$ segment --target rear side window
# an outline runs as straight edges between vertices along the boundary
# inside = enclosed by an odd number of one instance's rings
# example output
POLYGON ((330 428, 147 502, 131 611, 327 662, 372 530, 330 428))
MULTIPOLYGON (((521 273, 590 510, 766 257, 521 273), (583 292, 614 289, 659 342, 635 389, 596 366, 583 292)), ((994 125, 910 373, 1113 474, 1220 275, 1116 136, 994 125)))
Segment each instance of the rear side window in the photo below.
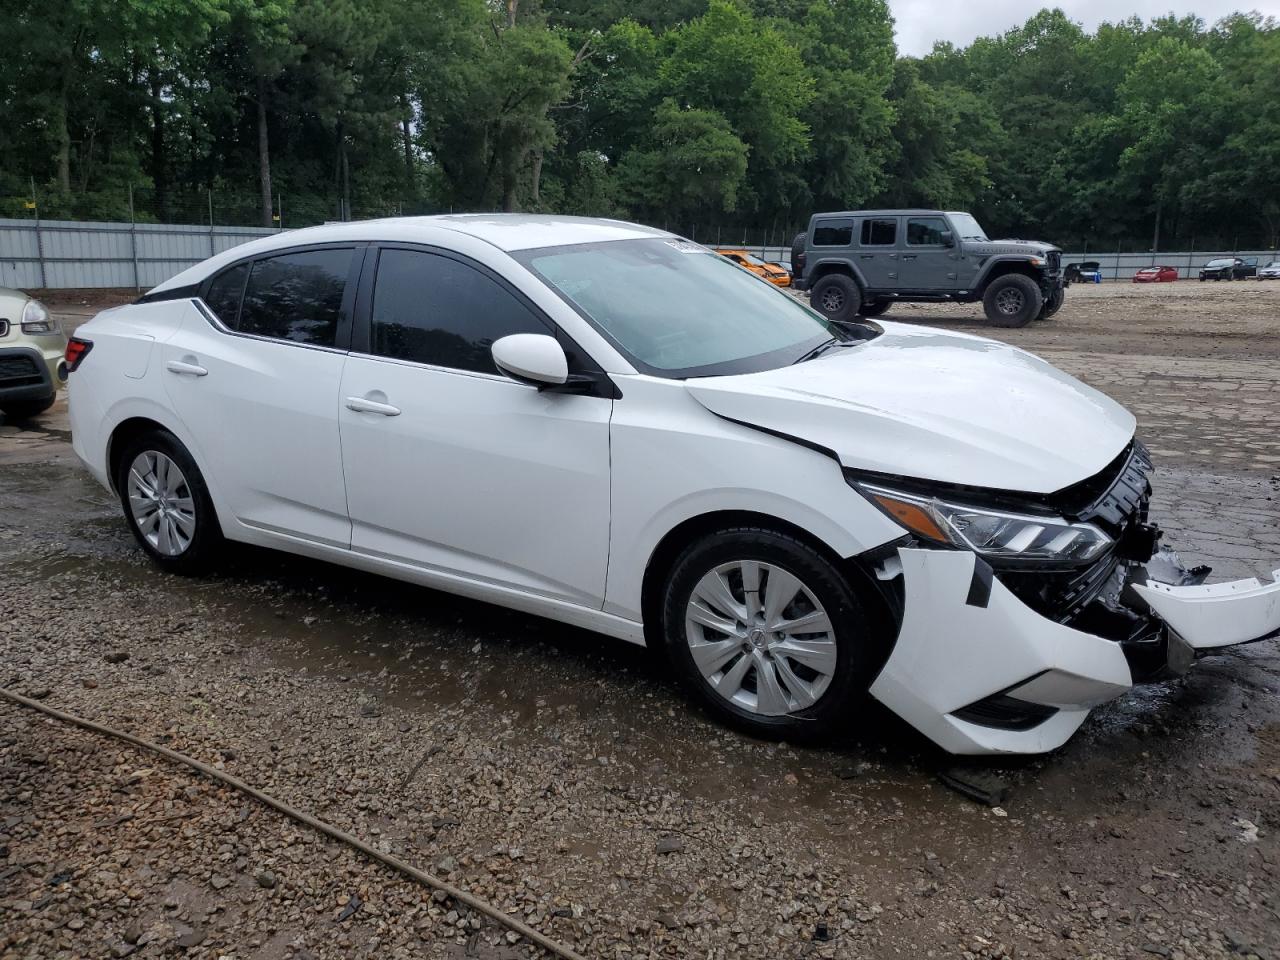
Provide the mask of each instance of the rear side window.
POLYGON ((327 249, 292 253, 257 261, 253 264, 243 298, 237 330, 243 333, 317 346, 334 346, 353 253, 352 249, 327 249))
POLYGON ((907 223, 907 245, 928 246, 942 246, 944 242, 943 233, 947 228, 946 223, 942 218, 928 217, 921 218, 908 218, 907 223))
POLYGON ((552 330, 535 313, 498 282, 472 266, 445 256, 416 251, 385 249, 379 257, 372 307, 371 348, 376 355, 467 371, 498 374, 490 349, 494 341, 508 335, 520 333, 552 334, 552 330))
POLYGON ((232 267, 220 274, 211 281, 208 291, 203 299, 206 304, 229 329, 236 329, 245 283, 250 271, 250 263, 243 263, 232 267))
POLYGON ((867 219, 862 222, 861 233, 861 245, 866 246, 889 245, 896 243, 896 231, 897 223, 896 219, 867 219))
POLYGON ((853 235, 853 222, 849 220, 832 220, 820 222, 814 226, 812 243, 816 246, 847 246, 851 244, 853 235))

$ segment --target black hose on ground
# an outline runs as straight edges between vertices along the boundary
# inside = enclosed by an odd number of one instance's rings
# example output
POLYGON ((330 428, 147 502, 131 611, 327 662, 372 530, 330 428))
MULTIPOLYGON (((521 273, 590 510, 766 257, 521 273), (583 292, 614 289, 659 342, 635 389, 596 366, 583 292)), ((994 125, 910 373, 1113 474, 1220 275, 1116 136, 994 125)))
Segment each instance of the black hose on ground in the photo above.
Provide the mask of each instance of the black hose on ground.
POLYGON ((517 918, 504 913, 495 906, 416 868, 394 856, 383 853, 357 838, 253 787, 237 778, 193 758, 99 723, 61 711, 7 689, 0 687, 0 696, 20 705, 89 731, 117 739, 162 756, 250 796, 290 818, 355 849, 369 857, 433 889, 442 891, 455 900, 495 921, 564 960, 586 960, 571 948, 549 938, 517 918))

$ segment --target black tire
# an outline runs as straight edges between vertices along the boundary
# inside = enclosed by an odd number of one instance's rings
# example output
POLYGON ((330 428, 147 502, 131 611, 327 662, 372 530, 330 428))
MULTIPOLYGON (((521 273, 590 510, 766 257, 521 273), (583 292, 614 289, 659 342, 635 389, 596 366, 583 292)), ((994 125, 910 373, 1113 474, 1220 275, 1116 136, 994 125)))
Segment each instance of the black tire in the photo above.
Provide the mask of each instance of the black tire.
POLYGON ((885 300, 880 300, 864 304, 860 309, 860 315, 867 318, 873 318, 882 315, 888 311, 893 301, 885 300))
POLYGON ((1039 315, 1043 305, 1043 297, 1037 283, 1027 275, 1014 273, 998 277, 989 284, 983 296, 984 312, 989 322, 996 326, 1007 328, 1023 327, 1039 315))
MULTIPOLYGON (((820 552, 790 535, 763 528, 736 527, 720 530, 688 546, 675 563, 665 585, 662 606, 662 628, 667 657, 683 684, 719 719, 751 735, 770 739, 811 740, 829 737, 862 700, 880 664, 887 639, 882 624, 867 611, 843 575, 820 552), (797 578, 827 612, 836 651, 836 662, 825 687, 812 705, 776 716, 763 715, 723 697, 697 667, 687 634, 686 615, 693 592, 703 577, 720 566, 740 561, 754 561, 771 565, 797 578)), ((823 675, 770 649, 759 653, 769 661, 785 659, 792 676, 814 674, 807 681, 816 685, 823 675)), ((747 690, 760 677, 752 666, 743 677, 741 689, 749 697, 759 695, 747 690)), ((741 652, 734 645, 734 658, 751 657, 749 641, 743 639, 741 652)), ((768 573, 762 576, 760 594, 767 598, 768 573)), ((734 595, 741 603, 745 601, 740 577, 734 595)))
POLYGON ((52 407, 56 400, 56 394, 44 399, 7 401, 0 407, 0 411, 9 419, 19 421, 30 419, 44 412, 52 407))
POLYGON ((828 274, 816 281, 810 292, 810 303, 812 307, 833 321, 845 322, 852 321, 858 316, 862 306, 861 290, 854 279, 844 274, 828 274))
POLYGON ((145 553, 163 570, 182 575, 204 574, 214 567, 224 543, 215 509, 202 474, 187 450, 177 438, 167 431, 157 429, 133 438, 122 448, 116 468, 115 484, 127 524, 145 553), (130 472, 136 460, 144 454, 161 454, 173 462, 181 472, 184 483, 174 485, 178 493, 185 487, 194 512, 194 529, 187 544, 178 553, 165 553, 149 540, 142 530, 130 504, 130 472))
POLYGON ((1065 291, 1062 287, 1058 287, 1044 303, 1039 318, 1041 320, 1046 320, 1050 319, 1060 310, 1064 303, 1065 299, 1065 291))

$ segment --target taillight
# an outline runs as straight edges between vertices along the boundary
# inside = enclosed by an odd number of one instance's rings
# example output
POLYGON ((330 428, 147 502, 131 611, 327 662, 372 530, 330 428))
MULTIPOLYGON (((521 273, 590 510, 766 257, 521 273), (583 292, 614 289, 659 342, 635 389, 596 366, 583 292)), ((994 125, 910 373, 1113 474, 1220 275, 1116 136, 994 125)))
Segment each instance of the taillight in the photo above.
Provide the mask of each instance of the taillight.
POLYGON ((93 346, 92 341, 73 337, 68 342, 64 356, 67 372, 74 372, 91 350, 93 346))

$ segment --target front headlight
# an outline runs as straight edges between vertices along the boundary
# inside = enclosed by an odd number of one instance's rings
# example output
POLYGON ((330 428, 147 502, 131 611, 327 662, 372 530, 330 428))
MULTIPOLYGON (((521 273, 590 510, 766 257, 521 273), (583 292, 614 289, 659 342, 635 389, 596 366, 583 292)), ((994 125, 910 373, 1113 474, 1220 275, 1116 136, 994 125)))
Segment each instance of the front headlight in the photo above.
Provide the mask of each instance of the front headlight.
POLYGON ((32 335, 55 335, 61 332, 45 307, 39 301, 32 299, 25 304, 20 323, 22 332, 32 335))
POLYGON ((946 502, 933 497, 906 493, 868 484, 859 484, 858 488, 874 503, 900 524, 926 540, 973 551, 985 557, 1002 561, 1058 562, 1081 563, 1095 559, 1112 544, 1111 538, 1092 524, 1071 522, 1063 518, 1023 514, 946 502))

